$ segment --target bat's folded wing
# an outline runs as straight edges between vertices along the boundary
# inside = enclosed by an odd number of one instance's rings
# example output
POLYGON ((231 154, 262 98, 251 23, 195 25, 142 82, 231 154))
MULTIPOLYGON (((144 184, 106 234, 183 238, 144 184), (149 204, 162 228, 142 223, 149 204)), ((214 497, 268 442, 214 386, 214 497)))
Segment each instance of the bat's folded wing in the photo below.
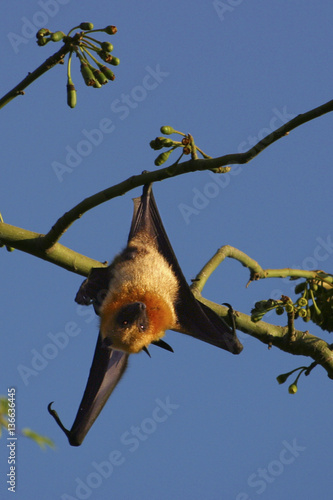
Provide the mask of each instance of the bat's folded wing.
POLYGON ((177 278, 179 286, 178 299, 175 305, 179 326, 176 330, 226 350, 232 353, 237 354, 241 352, 243 347, 239 341, 234 331, 228 326, 226 322, 211 309, 196 299, 193 295, 180 267, 165 230, 153 195, 151 185, 145 185, 142 196, 134 199, 134 211, 131 228, 129 236, 129 242, 138 232, 143 231, 151 237, 155 242, 160 252, 171 266, 177 278))
POLYGON ((51 409, 51 405, 49 405, 49 412, 55 419, 67 436, 70 444, 73 446, 79 446, 101 411, 110 395, 122 376, 126 368, 128 359, 128 354, 114 350, 104 344, 99 334, 93 360, 85 390, 74 422, 71 429, 67 430, 61 422, 55 410, 51 409))

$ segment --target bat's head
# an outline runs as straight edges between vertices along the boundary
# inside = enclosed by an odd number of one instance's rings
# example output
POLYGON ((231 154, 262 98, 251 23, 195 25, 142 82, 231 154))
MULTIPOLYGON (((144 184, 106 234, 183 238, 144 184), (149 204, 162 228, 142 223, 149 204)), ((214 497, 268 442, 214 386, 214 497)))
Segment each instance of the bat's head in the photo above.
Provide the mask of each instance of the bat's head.
POLYGON ((136 301, 130 301, 129 297, 116 300, 107 298, 102 305, 100 312, 101 321, 100 330, 102 336, 106 343, 115 350, 119 350, 128 353, 136 353, 149 346, 151 342, 159 340, 164 334, 166 330, 172 328, 175 323, 175 314, 172 305, 168 304, 161 298, 147 292, 138 296, 136 301))

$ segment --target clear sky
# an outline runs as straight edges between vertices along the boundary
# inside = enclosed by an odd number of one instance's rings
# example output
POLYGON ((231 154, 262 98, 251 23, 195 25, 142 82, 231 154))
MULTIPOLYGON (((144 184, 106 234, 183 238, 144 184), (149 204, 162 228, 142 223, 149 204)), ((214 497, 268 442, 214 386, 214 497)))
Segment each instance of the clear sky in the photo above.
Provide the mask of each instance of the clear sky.
MULTIPOLYGON (((84 317, 73 300, 82 278, 19 251, 9 253, 3 248, 1 252, 1 394, 15 386, 17 397, 17 426, 31 428, 55 440, 56 450, 41 451, 33 441, 20 437, 17 447, 17 499, 100 499, 273 500, 301 498, 331 500, 332 438, 332 383, 320 366, 300 381, 298 394, 291 396, 275 377, 312 360, 298 359, 240 333, 245 350, 238 357, 177 333, 167 331, 166 340, 173 346, 174 354, 151 347, 151 360, 143 353, 131 357, 129 369, 81 446, 73 449, 46 410, 51 400, 68 428, 72 423, 86 383, 98 331, 98 320, 88 310, 84 317), (19 367, 31 368, 36 355, 44 357, 34 375, 23 377, 19 367), (55 347, 55 336, 62 331, 69 342, 63 348, 55 347), (164 409, 165 420, 156 421, 157 407, 164 409)), ((332 99, 332 2, 243 0, 166 2, 40 0, 31 2, 7 2, 0 17, 1 85, 2 96, 60 47, 60 43, 37 47, 33 34, 41 27, 66 31, 83 21, 92 21, 97 28, 115 23, 119 32, 112 39, 114 54, 121 59, 114 81, 99 90, 85 87, 75 60, 72 76, 78 91, 78 106, 73 110, 66 106, 66 68, 60 65, 47 73, 1 111, 1 158, 0 209, 5 222, 44 234, 63 213, 88 196, 144 170, 153 170, 156 154, 148 146, 163 124, 193 134, 199 147, 212 156, 243 151, 289 119, 332 99), (70 167, 60 179, 53 170, 57 162, 70 167)), ((332 269, 332 114, 302 126, 279 141, 246 166, 235 166, 229 175, 218 177, 206 172, 183 175, 154 185, 158 208, 183 271, 189 281, 222 244, 237 246, 266 268, 332 269), (181 211, 185 204, 194 211, 187 219, 181 211)), ((132 198, 142 193, 139 188, 89 212, 73 225, 60 242, 99 261, 109 260, 125 245, 132 215, 132 198)), ((286 280, 269 280, 245 286, 250 275, 235 261, 225 261, 204 288, 204 296, 217 302, 230 302, 236 310, 248 313, 255 302, 279 294, 293 295, 293 284, 286 280)), ((0 441, 0 497, 10 499, 5 483, 8 470, 5 440, 0 441)), ((300 323, 296 326, 331 341, 330 336, 311 324, 300 323)), ((278 323, 279 317, 272 315, 267 320, 278 323)))

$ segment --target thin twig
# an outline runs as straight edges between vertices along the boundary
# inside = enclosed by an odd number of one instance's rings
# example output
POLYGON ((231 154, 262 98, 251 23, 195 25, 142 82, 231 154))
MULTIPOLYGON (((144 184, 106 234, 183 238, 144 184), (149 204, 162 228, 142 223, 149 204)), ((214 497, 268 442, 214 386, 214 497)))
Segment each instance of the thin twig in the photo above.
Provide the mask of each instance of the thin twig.
POLYGON ((43 244, 45 248, 50 248, 55 242, 59 240, 63 233, 69 228, 71 224, 89 210, 109 200, 122 195, 136 187, 141 186, 147 183, 161 181, 168 178, 173 177, 191 172, 207 170, 212 170, 217 173, 225 173, 231 170, 229 164, 244 164, 250 161, 270 145, 297 127, 326 113, 333 111, 333 100, 305 113, 299 115, 260 141, 253 147, 245 153, 228 154, 217 158, 190 160, 179 164, 178 161, 170 166, 151 172, 146 172, 140 175, 135 175, 120 183, 106 189, 85 199, 62 216, 54 225, 44 238, 43 244))
POLYGON ((63 60, 65 56, 71 49, 70 45, 65 44, 60 50, 51 56, 42 64, 35 70, 27 75, 24 79, 4 96, 0 100, 0 109, 3 107, 16 97, 24 94, 24 89, 27 87, 43 74, 63 60))

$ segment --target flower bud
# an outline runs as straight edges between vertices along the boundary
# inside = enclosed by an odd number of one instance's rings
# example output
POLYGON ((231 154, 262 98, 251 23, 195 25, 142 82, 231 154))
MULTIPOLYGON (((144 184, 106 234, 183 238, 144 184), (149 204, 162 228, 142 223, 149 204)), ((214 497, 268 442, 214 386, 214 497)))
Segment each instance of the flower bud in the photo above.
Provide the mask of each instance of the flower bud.
POLYGON ((67 86, 67 103, 69 107, 74 108, 76 105, 77 101, 77 97, 75 88, 73 84, 72 83, 68 83, 67 86))
POLYGON ((256 310, 252 310, 251 313, 251 321, 256 322, 260 321, 263 317, 265 315, 265 311, 261 312, 260 312, 256 310))
POLYGON ((38 38, 37 42, 38 46, 45 46, 50 40, 50 38, 44 37, 40 37, 42 38, 38 38))
POLYGON ((109 68, 104 65, 101 65, 100 63, 99 68, 103 74, 108 78, 106 79, 113 81, 115 78, 115 76, 113 72, 109 68))
POLYGON ((91 68, 88 64, 81 61, 81 64, 80 69, 85 82, 87 86, 94 86, 96 80, 95 79, 91 68))
POLYGON ((165 142, 164 141, 168 140, 167 139, 163 137, 156 137, 155 139, 150 142, 150 147, 155 150, 157 150, 161 149, 166 146, 165 142))
POLYGON ((158 138, 155 139, 151 141, 150 142, 150 147, 155 150, 158 150, 163 148, 163 146, 158 140, 158 138))
POLYGON ((41 28, 36 34, 36 37, 37 39, 42 38, 45 36, 49 35, 50 34, 50 30, 45 28, 41 28))
POLYGON ((97 52, 100 58, 104 61, 108 63, 111 63, 112 57, 110 54, 105 51, 101 49, 97 51, 97 52))
POLYGON ((94 27, 93 23, 87 22, 82 22, 79 26, 80 29, 84 31, 88 30, 92 30, 94 27))
POLYGON ((291 394, 295 394, 297 391, 297 385, 295 384, 291 384, 288 389, 288 392, 291 394))
POLYGON ((298 313, 301 318, 306 318, 307 316, 307 310, 303 308, 301 309, 300 310, 299 308, 298 313))
POLYGON ((294 307, 292 303, 287 303, 285 307, 287 313, 292 313, 294 309, 294 307))
POLYGON ((117 33, 117 27, 112 25, 110 25, 105 28, 104 29, 103 31, 108 34, 111 35, 115 35, 113 34, 117 33))
POLYGON ((289 373, 281 374, 276 378, 278 383, 281 384, 285 383, 285 382, 290 375, 290 371, 289 373))
POLYGON ((306 299, 303 297, 302 297, 297 300, 297 304, 301 307, 303 307, 307 305, 308 303, 307 299, 306 299))
POLYGON ((309 309, 307 309, 307 313, 305 317, 302 319, 306 322, 309 322, 311 319, 311 310, 309 309))
POLYGON ((94 69, 93 74, 95 78, 99 83, 99 84, 103 85, 108 83, 108 79, 107 78, 100 69, 94 69))
POLYGON ((102 42, 101 45, 102 50, 108 52, 112 52, 113 48, 113 45, 109 42, 102 42))
POLYGON ((161 141, 163 145, 163 147, 172 147, 174 145, 174 141, 171 141, 173 140, 167 138, 163 138, 163 141, 161 141))
POLYGON ((60 41, 64 38, 65 34, 61 31, 57 31, 57 32, 52 33, 50 39, 51 37, 51 41, 56 42, 60 41))
POLYGON ((161 133, 165 135, 169 135, 175 132, 175 130, 170 126, 162 126, 160 129, 161 133))
POLYGON ((276 314, 278 315, 282 315, 284 312, 284 308, 282 306, 278 306, 275 310, 276 314))
POLYGON ((162 165, 165 161, 167 161, 172 151, 173 150, 169 150, 169 151, 164 152, 159 155, 155 160, 155 165, 158 166, 162 165))
POLYGON ((111 57, 111 61, 110 59, 109 63, 115 66, 119 65, 120 61, 120 59, 116 57, 112 56, 109 57, 111 57))

